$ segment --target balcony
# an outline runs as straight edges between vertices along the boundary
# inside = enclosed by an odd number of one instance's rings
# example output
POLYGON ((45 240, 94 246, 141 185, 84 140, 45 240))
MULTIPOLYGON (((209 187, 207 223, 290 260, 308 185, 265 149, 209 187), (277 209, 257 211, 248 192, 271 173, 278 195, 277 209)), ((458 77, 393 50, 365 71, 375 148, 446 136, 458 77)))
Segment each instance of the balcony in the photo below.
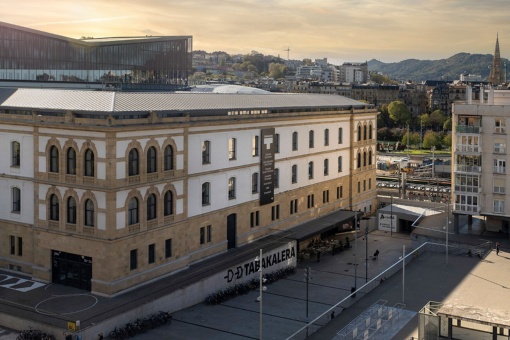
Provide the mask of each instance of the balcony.
POLYGON ((456 145, 456 152, 460 153, 464 153, 479 154, 482 152, 482 147, 479 145, 456 145))
POLYGON ((492 171, 496 174, 505 174, 506 172, 506 167, 502 166, 494 166, 494 171, 492 171))
POLYGON ((478 126, 462 125, 457 125, 455 128, 455 132, 460 133, 469 133, 478 134, 482 133, 482 127, 478 126))
POLYGON ((466 193, 479 193, 482 191, 481 187, 465 185, 455 185, 454 191, 457 193, 461 192, 466 193))
POLYGON ((454 211, 461 212, 475 213, 479 213, 480 211, 480 207, 476 205, 472 205, 462 204, 457 203, 455 204, 454 205, 454 211))
POLYGON ((472 165, 456 164, 455 163, 454 171, 457 172, 462 172, 479 174, 481 171, 481 166, 472 165))

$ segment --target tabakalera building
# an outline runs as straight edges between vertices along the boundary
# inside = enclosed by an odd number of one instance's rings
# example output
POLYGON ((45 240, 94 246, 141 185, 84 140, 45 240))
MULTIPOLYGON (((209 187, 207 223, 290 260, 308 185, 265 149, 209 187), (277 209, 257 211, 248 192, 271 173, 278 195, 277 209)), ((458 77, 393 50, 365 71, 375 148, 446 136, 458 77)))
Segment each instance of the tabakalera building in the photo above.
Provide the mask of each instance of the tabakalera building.
POLYGON ((376 210, 375 156, 377 110, 363 103, 340 96, 301 94, 257 94, 169 93, 33 89, 5 89, 0 89, 0 142, 6 157, 0 165, 0 192, 5 196, 0 202, 0 269, 29 274, 33 279, 71 286, 110 296, 184 269, 197 262, 283 231, 292 233, 291 238, 303 242, 324 232, 335 233, 354 217, 353 210, 368 214, 376 210), (316 220, 325 217, 333 219, 328 225, 316 220))
POLYGON ((88 39, 74 39, 31 29, 6 23, 0 21, 0 81, 67 82, 116 84, 124 90, 142 90, 146 89, 157 90, 182 88, 186 86, 192 63, 192 36, 159 36, 119 37, 88 39))

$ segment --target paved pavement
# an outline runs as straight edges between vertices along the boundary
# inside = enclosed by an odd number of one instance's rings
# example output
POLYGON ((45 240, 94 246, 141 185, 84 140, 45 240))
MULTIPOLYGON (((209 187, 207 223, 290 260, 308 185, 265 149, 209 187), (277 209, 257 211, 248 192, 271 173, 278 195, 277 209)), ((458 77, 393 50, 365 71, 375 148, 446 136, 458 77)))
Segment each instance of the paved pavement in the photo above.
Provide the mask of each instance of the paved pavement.
MULTIPOLYGON (((269 339, 284 339, 306 324, 306 284, 304 280, 304 267, 311 267, 313 279, 309 285, 308 312, 310 321, 328 311, 316 324, 321 326, 320 330, 309 329, 312 339, 332 339, 336 333, 377 301, 386 300, 391 305, 402 302, 402 271, 398 271, 371 291, 359 292, 355 299, 350 299, 335 309, 336 318, 329 320, 330 308, 349 295, 356 278, 357 288, 365 284, 365 275, 370 280, 396 262, 402 254, 402 246, 411 247, 411 237, 403 235, 376 231, 369 233, 367 254, 372 255, 376 248, 380 251, 379 260, 365 261, 366 244, 361 236, 351 249, 336 255, 323 255, 320 262, 310 260, 299 264, 296 274, 270 285, 263 296, 263 336, 269 339)), ((182 275, 167 278, 114 298, 103 298, 73 288, 50 284, 27 291, 20 291, 0 285, 0 312, 59 326, 65 330, 68 318, 81 320, 84 325, 101 324, 102 320, 163 295, 170 291, 217 270, 220 265, 230 266, 244 257, 252 257, 253 250, 240 249, 212 262, 205 261, 182 275)), ((259 335, 260 306, 256 299, 259 295, 256 290, 246 295, 237 297, 217 306, 197 305, 175 313, 171 324, 141 335, 136 339, 197 339, 201 338, 220 339, 256 339, 259 335)), ((506 264, 510 247, 508 239, 500 240, 501 235, 483 235, 484 239, 490 238, 501 242, 502 248, 499 258, 492 260, 492 252, 485 261, 464 256, 450 256, 448 267, 444 262, 445 254, 425 253, 406 266, 404 301, 406 310, 417 312, 430 300, 442 301, 468 278, 476 266, 484 265, 483 277, 491 277, 506 264)), ((417 336, 417 319, 412 319, 394 338, 407 340, 411 336, 417 336)), ((484 229, 475 227, 460 229, 473 235, 477 240, 484 229)), ((493 293, 493 289, 485 292, 476 289, 476 283, 474 291, 483 294, 493 293)), ((2 333, 0 328, 0 340, 9 339, 2 337, 15 335, 2 333)), ((254 249, 261 248, 263 244, 254 244, 254 249)), ((477 301, 473 296, 470 301, 477 301)))

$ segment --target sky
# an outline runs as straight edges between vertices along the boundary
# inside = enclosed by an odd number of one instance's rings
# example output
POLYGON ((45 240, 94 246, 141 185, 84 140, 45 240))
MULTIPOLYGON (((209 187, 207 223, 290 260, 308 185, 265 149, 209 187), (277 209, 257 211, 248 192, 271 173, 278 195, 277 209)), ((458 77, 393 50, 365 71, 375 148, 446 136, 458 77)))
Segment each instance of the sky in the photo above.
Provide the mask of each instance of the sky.
POLYGON ((435 60, 447 58, 459 52, 493 54, 497 33, 499 37, 501 57, 510 58, 510 0, 178 0, 22 0, 18 1, 0 0, 0 21, 73 38, 85 36, 99 37, 161 35, 193 35, 193 50, 222 51, 232 54, 246 54, 253 51, 287 58, 287 48, 291 59, 315 58, 328 58, 329 63, 338 64, 346 61, 359 62, 375 59, 385 62, 396 62, 407 59, 435 60))

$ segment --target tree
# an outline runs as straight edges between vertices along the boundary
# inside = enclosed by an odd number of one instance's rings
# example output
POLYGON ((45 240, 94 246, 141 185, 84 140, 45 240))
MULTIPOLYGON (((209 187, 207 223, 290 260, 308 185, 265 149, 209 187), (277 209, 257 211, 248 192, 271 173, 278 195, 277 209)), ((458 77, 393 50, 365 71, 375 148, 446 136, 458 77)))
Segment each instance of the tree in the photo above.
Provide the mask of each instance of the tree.
POLYGON ((285 75, 287 71, 287 67, 283 64, 275 63, 270 63, 269 66, 269 76, 275 79, 283 78, 285 75))
POLYGON ((388 127, 390 124, 390 120, 389 116, 388 107, 387 105, 383 105, 380 109, 380 113, 377 118, 377 126, 382 127, 388 127))
POLYGON ((452 145, 452 134, 453 133, 449 132, 444 135, 442 143, 443 147, 447 149, 451 149, 452 145))
POLYGON ((435 132, 431 130, 427 130, 424 136, 423 143, 423 147, 427 149, 429 149, 433 147, 436 147, 436 149, 440 149, 442 143, 441 138, 438 133, 435 132))
POLYGON ((419 118, 421 122, 421 127, 427 127, 431 126, 431 123, 429 114, 425 113, 421 115, 420 114, 419 118))
POLYGON ((435 110, 430 114, 430 118, 431 124, 437 128, 441 127, 442 128, 444 123, 446 120, 446 118, 444 114, 441 110, 435 110))
POLYGON ((452 131, 452 118, 450 117, 448 117, 444 123, 443 126, 443 130, 446 131, 452 131))
POLYGON ((387 141, 392 140, 392 135, 390 129, 387 127, 383 127, 377 130, 377 139, 380 141, 387 141))
POLYGON ((390 119, 394 121, 396 123, 401 125, 405 124, 409 121, 411 116, 408 108, 405 103, 404 103, 400 101, 394 101, 389 104, 388 109, 390 119))
POLYGON ((406 132, 402 138, 402 144, 407 145, 408 143, 408 134, 409 136, 409 146, 414 145, 414 146, 419 145, 420 141, 420 134, 417 132, 412 132, 410 133, 406 132))

